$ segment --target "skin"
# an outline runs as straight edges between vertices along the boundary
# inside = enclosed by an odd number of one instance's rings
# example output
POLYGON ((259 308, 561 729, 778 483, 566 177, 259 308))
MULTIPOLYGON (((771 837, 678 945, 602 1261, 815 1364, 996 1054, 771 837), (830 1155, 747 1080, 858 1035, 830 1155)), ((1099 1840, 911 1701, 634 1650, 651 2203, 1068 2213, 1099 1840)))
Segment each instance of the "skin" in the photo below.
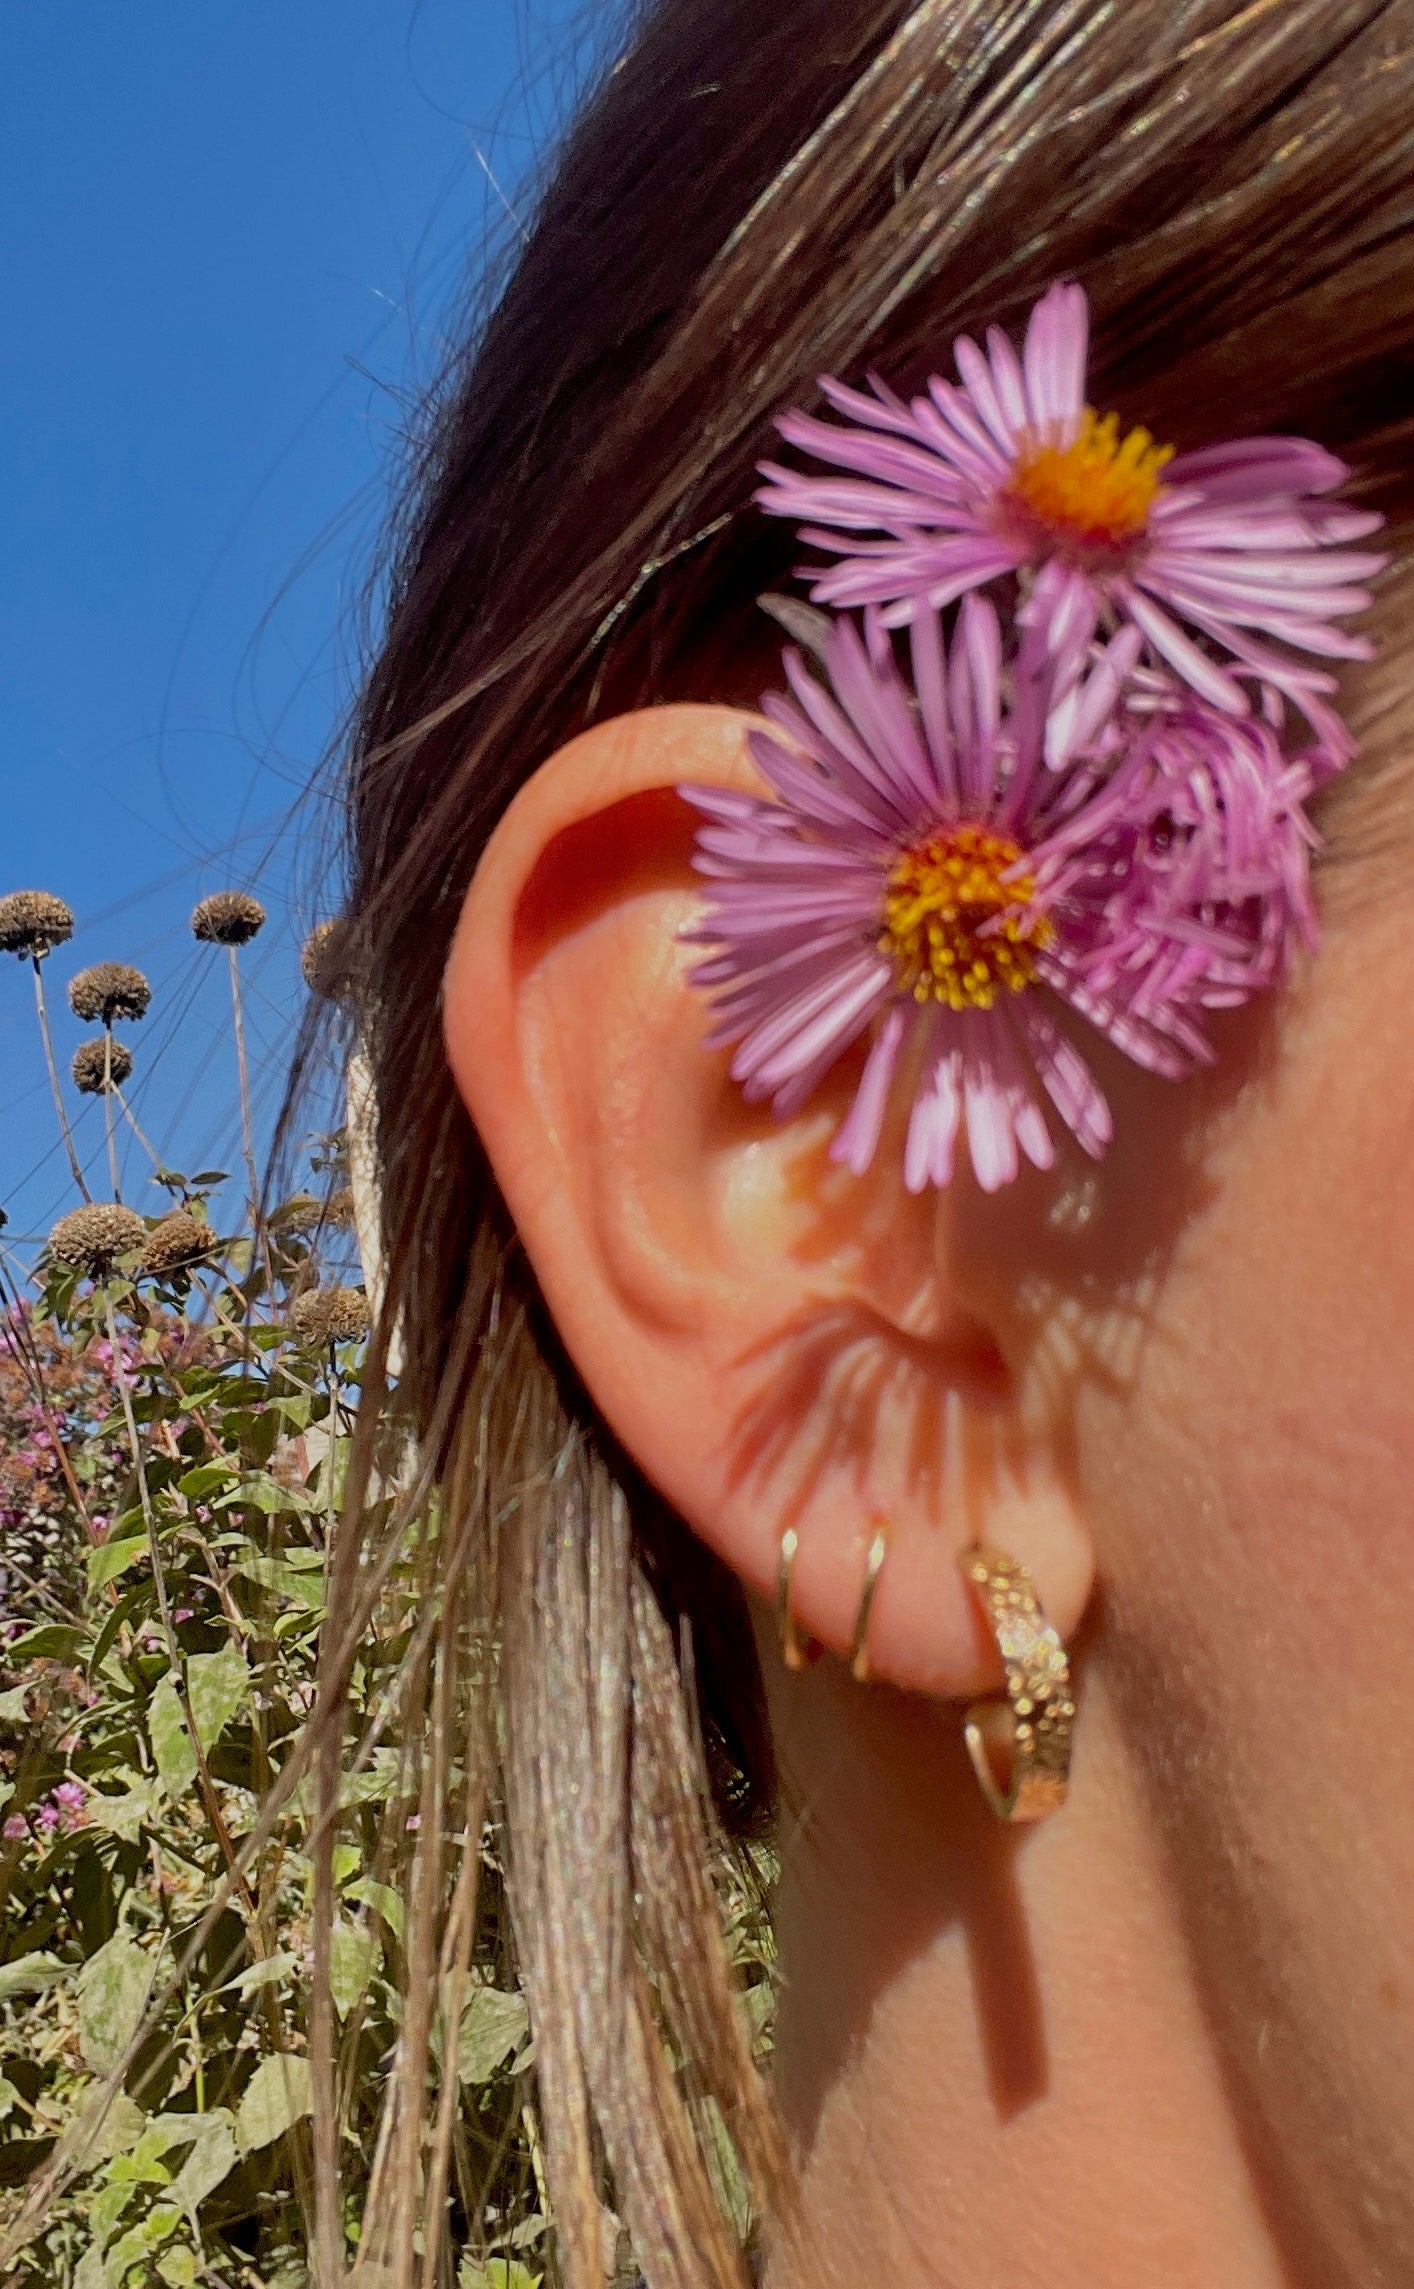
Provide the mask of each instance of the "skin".
POLYGON ((1406 1380, 1414 1343, 1414 1063, 1406 1048, 1414 953, 1391 878, 1350 879, 1329 903, 1324 948, 1278 1001, 1217 1022, 1213 1071, 1176 1089, 1086 1042, 1116 1115, 1117 1143, 1098 1169, 1073 1149, 990 1200, 967 1180, 918 1201, 902 1192, 896 1135, 864 1181, 829 1168, 823 1149, 853 1073, 790 1124, 743 1105, 704 1029, 678 934, 694 913, 682 779, 753 784, 735 710, 673 706, 603 724, 550 760, 509 808, 471 888, 445 987, 448 1052, 564 1339, 617 1435, 758 1598, 764 1667, 784 1780, 780 2088, 801 2156, 807 2254, 772 2266, 769 2289, 1052 2282, 1090 2289, 1381 2289, 1414 2280, 1414 2070, 1408 1942, 1414 1926, 1414 1734, 1404 1720, 1404 1647, 1414 1640, 1414 1571, 1403 1560, 1414 1431, 1406 1380), (980 1536, 1020 1556, 1075 1657, 1080 1707, 1071 1803, 1037 1831, 1003 1830, 985 1809, 961 1748, 957 1700, 997 1685, 999 1665, 957 1570, 957 1552, 980 1536), (837 1659, 792 1676, 779 1663, 770 1608, 780 1531, 799 1528, 794 1607, 802 1626, 836 1652, 849 1644, 868 1535, 883 1518, 891 1535, 868 1638, 876 1682, 861 1689, 837 1659))

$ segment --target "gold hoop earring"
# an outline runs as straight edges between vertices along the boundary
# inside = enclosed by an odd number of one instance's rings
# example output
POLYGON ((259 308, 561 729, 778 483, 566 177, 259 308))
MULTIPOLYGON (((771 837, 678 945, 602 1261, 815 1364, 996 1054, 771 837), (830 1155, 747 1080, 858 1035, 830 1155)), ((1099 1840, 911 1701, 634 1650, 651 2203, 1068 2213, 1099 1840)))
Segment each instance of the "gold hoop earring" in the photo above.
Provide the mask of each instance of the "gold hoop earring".
POLYGON ((792 1612, 790 1602, 792 1573, 799 1542, 798 1530, 792 1525, 783 1531, 779 1544, 776 1605, 778 1639, 783 1663, 788 1670, 801 1671, 817 1657, 820 1649, 814 1640, 800 1632, 792 1612))
POLYGON ((1005 1553, 989 1546, 964 1551, 958 1563, 973 1590, 1005 1664, 1007 1700, 975 1703, 965 1712, 964 1738, 982 1793, 997 1818, 1010 1824, 1036 1821, 1059 1809, 1066 1801, 1075 1706, 1068 1659, 1060 1637, 1043 1616, 1028 1569, 1005 1553), (999 1784, 992 1753, 995 1748, 1009 1754, 1011 1768, 1005 1786, 999 1784))
POLYGON ((865 1579, 856 1616, 849 1657, 851 1673, 856 1682, 865 1683, 871 1674, 867 1646, 868 1629, 877 1584, 887 1551, 887 1529, 880 1524, 871 1539, 867 1557, 865 1579))

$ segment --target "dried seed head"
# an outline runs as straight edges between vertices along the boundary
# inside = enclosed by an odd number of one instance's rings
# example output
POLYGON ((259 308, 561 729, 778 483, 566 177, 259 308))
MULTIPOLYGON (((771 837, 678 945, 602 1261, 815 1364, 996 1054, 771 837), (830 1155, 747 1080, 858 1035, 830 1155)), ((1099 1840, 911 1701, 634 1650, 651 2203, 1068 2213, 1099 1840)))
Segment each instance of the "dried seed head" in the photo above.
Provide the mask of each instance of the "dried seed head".
POLYGON ((371 1323, 367 1297, 362 1289, 344 1286, 332 1286, 309 1291, 297 1297, 290 1307, 289 1323, 293 1332, 303 1340, 323 1342, 354 1341, 367 1334, 371 1323))
POLYGON ((199 902, 191 915, 191 926, 194 936, 200 941, 238 946, 247 942, 257 934, 266 920, 266 910, 253 896, 239 891, 225 891, 213 894, 199 902))
POLYGON ((341 1186, 331 1193, 325 1204, 324 1218, 326 1225, 338 1228, 349 1228, 355 1224, 355 1209, 354 1196, 351 1186, 341 1186))
POLYGON ((130 965, 107 960, 82 970, 69 981, 68 996, 72 1012, 84 1022, 101 1022, 108 1025, 118 1020, 138 1020, 145 1015, 151 1000, 151 985, 143 973, 130 965))
POLYGON ((305 941, 301 957, 302 974, 312 993, 331 1001, 343 1001, 352 998, 354 980, 352 970, 349 925, 342 917, 318 924, 305 941))
POLYGON ((0 951, 23 956, 45 956, 55 946, 68 940, 74 929, 74 916, 68 905, 58 897, 43 891, 23 890, 0 897, 0 951))
POLYGON ((124 1043, 105 1035, 82 1042, 74 1054, 70 1071, 75 1085, 81 1093, 102 1094, 110 1087, 119 1088, 131 1075, 133 1064, 131 1053, 124 1043))
POLYGON ((96 1203, 74 1210, 58 1221, 49 1235, 49 1253, 62 1263, 74 1267, 96 1278, 110 1270, 116 1258, 143 1246, 148 1230, 141 1216, 131 1209, 116 1203, 96 1203))
POLYGON ((196 1264, 209 1254, 213 1245, 213 1235, 209 1225, 187 1210, 178 1209, 163 1217, 148 1234, 142 1260, 144 1271, 162 1278, 196 1264))
POLYGON ((298 1237, 313 1231, 325 1220, 324 1204, 309 1194, 296 1194, 275 1209, 270 1216, 271 1227, 282 1237, 298 1237))

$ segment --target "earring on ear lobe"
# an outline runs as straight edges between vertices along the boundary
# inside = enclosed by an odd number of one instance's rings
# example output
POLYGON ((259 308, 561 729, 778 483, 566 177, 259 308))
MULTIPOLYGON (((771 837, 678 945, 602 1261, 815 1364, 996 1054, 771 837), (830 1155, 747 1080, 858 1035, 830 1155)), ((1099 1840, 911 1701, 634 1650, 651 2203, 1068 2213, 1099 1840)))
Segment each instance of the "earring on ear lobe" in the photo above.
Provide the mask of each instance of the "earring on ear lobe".
POLYGON ((996 1547, 976 1547, 963 1552, 958 1563, 975 1594, 1005 1665, 1007 1700, 975 1703, 965 1712, 964 1738, 979 1785, 995 1816, 1007 1823, 1034 1822, 1059 1809, 1066 1801, 1075 1706, 1068 1659, 1061 1639, 1042 1614, 1028 1570, 996 1547), (1004 1782, 999 1780, 993 1752, 1003 1759, 1004 1782))
POLYGON ((861 1683, 868 1681, 870 1674, 867 1639, 871 1610, 878 1581, 887 1551, 887 1527, 878 1525, 870 1542, 866 1565, 866 1572, 853 1632, 849 1657, 851 1674, 855 1681, 861 1683))
POLYGON ((799 1544, 798 1530, 793 1526, 785 1528, 780 1538, 777 1577, 777 1629, 782 1660, 787 1670, 800 1671, 818 1659, 821 1648, 817 1642, 801 1633, 791 1610, 790 1600, 793 1565, 799 1544))

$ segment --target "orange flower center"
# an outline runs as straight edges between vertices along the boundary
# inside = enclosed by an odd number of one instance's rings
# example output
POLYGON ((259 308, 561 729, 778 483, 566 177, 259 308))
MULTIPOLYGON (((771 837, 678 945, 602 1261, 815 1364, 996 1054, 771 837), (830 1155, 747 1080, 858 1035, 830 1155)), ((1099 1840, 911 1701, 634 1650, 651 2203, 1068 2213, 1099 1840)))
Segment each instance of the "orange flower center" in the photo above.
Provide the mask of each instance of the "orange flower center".
POLYGON ((1156 445, 1148 430, 1138 426, 1121 437, 1118 416, 1112 412, 1101 419, 1087 406, 1076 438, 1064 448, 1048 442, 1023 445, 1007 488, 1010 504, 1052 535, 1060 535, 1090 550, 1120 549, 1145 529, 1164 466, 1172 457, 1173 447, 1156 445))
POLYGON ((956 1010, 991 1007, 1000 991, 1021 992, 1034 981, 1037 952, 1052 936, 1052 925, 1044 915, 1030 910, 1036 887, 1030 875, 1006 876, 1025 856, 1014 840, 974 823, 940 829, 899 856, 888 877, 878 949, 894 961, 898 989, 920 1002, 936 1000, 956 1010))

